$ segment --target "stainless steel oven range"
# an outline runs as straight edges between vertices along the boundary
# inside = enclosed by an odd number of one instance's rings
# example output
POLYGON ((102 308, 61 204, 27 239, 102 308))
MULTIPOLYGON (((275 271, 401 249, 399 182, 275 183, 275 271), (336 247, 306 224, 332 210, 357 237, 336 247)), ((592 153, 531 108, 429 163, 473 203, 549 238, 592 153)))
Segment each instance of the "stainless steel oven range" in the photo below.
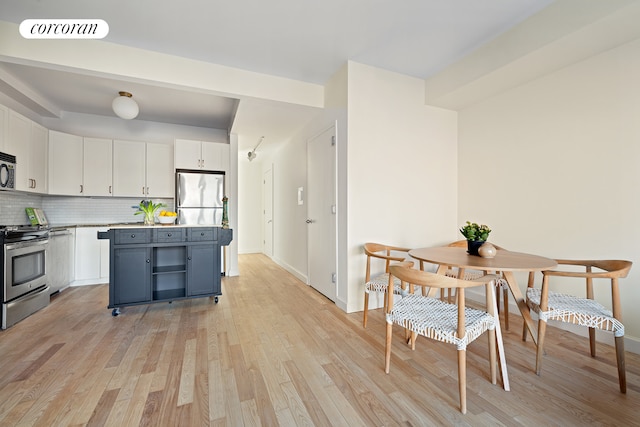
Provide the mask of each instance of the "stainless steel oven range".
POLYGON ((47 306, 50 300, 49 287, 47 279, 47 264, 49 237, 49 229, 41 226, 6 226, 0 228, 0 243, 2 248, 0 264, 2 283, 2 329, 6 329, 35 312, 47 306))

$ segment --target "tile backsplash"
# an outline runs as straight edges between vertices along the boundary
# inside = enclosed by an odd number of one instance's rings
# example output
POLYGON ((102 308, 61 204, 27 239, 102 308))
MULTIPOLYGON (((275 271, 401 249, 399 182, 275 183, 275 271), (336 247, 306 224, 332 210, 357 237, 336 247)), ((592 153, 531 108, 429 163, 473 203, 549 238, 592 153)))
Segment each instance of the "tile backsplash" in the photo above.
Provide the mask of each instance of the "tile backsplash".
POLYGON ((28 224, 29 222, 25 212, 25 207, 29 207, 42 208, 43 196, 11 191, 0 191, 0 225, 17 225, 28 224))
MULTIPOLYGON (((142 216, 134 214, 135 210, 132 206, 137 206, 140 200, 135 198, 100 198, 61 196, 33 195, 29 193, 0 191, 0 225, 20 225, 29 223, 25 211, 26 207, 42 208, 50 224, 100 224, 130 222, 142 222, 142 216)), ((174 210, 173 199, 152 199, 156 202, 161 202, 167 205, 166 210, 174 210)))

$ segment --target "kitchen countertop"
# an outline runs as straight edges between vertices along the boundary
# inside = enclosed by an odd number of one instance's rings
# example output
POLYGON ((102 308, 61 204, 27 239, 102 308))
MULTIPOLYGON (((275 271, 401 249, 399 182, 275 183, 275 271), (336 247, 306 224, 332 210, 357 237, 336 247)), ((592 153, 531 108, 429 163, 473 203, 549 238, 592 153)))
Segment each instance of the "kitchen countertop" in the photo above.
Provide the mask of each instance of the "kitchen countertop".
POLYGON ((111 224, 107 227, 116 229, 121 228, 163 228, 167 227, 176 228, 187 228, 208 227, 212 227, 223 228, 219 225, 209 224, 161 224, 157 223, 152 226, 147 226, 140 223, 131 223, 127 224, 111 224))
POLYGON ((51 224, 49 225, 52 230, 69 228, 84 227, 118 228, 146 228, 175 227, 185 228, 188 227, 216 227, 221 228, 221 225, 205 224, 163 224, 157 223, 152 226, 146 226, 141 222, 134 222, 130 223, 114 223, 70 224, 51 224))

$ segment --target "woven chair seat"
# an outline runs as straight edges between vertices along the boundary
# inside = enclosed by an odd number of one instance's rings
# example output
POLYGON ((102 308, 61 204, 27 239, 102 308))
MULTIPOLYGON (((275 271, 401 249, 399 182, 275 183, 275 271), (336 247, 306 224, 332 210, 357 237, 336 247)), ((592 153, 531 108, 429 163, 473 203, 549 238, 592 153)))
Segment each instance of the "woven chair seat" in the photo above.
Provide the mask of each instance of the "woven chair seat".
MULTIPOLYGON (((389 273, 383 273, 373 278, 365 284, 365 292, 368 293, 372 292, 383 293, 387 291, 389 280, 389 273)), ((401 286, 401 282, 398 278, 394 277, 393 279, 394 287, 394 294, 401 295, 406 295, 408 290, 403 290, 401 286)))
POLYGON ((527 288, 527 304, 531 310, 537 312, 541 321, 555 320, 613 332, 615 337, 620 337, 624 336, 624 327, 622 323, 613 317, 612 312, 593 299, 581 298, 571 295, 549 292, 548 297, 548 310, 544 312, 540 310, 541 289, 537 288, 527 288))
POLYGON ((386 323, 395 323, 416 333, 432 339, 456 345, 458 350, 465 350, 468 344, 488 330, 495 330, 495 318, 487 312, 465 307, 465 323, 466 335, 462 337, 456 337, 457 325, 457 304, 451 304, 437 299, 415 294, 409 294, 394 304, 392 311, 386 315, 386 323))

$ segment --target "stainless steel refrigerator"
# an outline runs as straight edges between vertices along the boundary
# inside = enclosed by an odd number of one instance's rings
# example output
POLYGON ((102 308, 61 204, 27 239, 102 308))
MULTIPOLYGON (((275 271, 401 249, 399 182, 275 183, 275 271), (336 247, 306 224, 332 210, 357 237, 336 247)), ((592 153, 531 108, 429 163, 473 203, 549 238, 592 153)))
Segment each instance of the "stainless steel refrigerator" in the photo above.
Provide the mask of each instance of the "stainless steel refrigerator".
POLYGON ((176 172, 176 211, 178 215, 177 223, 182 224, 197 224, 218 225, 222 225, 223 208, 223 204, 222 200, 225 193, 225 177, 223 172, 202 172, 190 170, 178 170, 176 172))

